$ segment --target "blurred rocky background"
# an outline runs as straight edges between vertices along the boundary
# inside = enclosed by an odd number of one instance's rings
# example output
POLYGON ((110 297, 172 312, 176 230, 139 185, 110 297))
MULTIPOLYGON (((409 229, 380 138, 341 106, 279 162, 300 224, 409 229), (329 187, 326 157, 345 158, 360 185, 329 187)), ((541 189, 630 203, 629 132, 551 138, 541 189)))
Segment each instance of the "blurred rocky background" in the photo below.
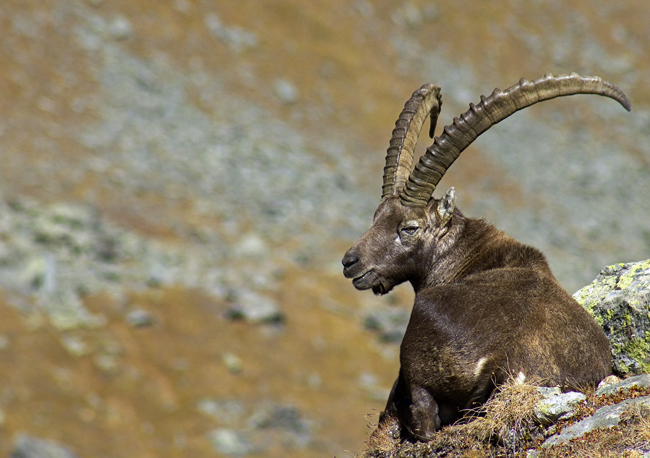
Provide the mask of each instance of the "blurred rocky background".
POLYGON ((485 217, 520 240, 543 249, 559 279, 571 293, 590 282, 606 264, 650 258, 650 29, 646 26, 650 8, 645 0, 585 0, 520 2, 329 0, 323 2, 230 0, 2 0, 0 7, 0 456, 193 457, 197 456, 342 457, 360 449, 398 371, 398 346, 413 294, 404 286, 382 299, 356 290, 341 276, 340 257, 369 224, 379 199, 384 155, 394 122, 408 96, 425 81, 441 84, 444 103, 440 125, 447 124, 482 94, 551 72, 598 75, 620 86, 633 102, 632 114, 606 98, 579 96, 551 101, 519 113, 478 140, 449 171, 439 189, 456 186, 460 206, 467 215, 485 217))

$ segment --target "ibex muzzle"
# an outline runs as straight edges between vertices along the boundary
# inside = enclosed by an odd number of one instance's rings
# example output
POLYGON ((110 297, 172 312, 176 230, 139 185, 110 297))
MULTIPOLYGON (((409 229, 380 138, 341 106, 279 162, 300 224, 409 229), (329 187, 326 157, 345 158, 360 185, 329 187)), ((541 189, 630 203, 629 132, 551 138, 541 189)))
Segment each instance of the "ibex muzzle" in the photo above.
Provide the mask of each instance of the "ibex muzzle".
POLYGON ((630 111, 631 104, 621 90, 597 77, 581 77, 576 74, 554 77, 549 74, 532 82, 524 80, 504 91, 496 90, 445 128, 411 171, 416 140, 428 116, 431 121, 431 137, 442 105, 439 86, 423 85, 407 102, 396 124, 387 153, 381 200, 372 225, 343 257, 344 274, 360 290, 371 289, 377 294, 385 294, 398 284, 409 280, 416 294, 413 310, 400 350, 400 371, 380 421, 390 416, 398 419, 404 431, 419 440, 429 440, 437 429, 456 420, 467 410, 484 402, 496 386, 511 376, 536 380, 548 386, 583 387, 596 384, 611 372, 611 356, 607 339, 593 318, 561 288, 540 251, 516 241, 483 220, 465 217, 455 206, 455 193, 453 187, 439 200, 431 195, 445 172, 467 146, 490 127, 519 110, 535 103, 557 97, 582 93, 603 95, 615 99, 630 111))

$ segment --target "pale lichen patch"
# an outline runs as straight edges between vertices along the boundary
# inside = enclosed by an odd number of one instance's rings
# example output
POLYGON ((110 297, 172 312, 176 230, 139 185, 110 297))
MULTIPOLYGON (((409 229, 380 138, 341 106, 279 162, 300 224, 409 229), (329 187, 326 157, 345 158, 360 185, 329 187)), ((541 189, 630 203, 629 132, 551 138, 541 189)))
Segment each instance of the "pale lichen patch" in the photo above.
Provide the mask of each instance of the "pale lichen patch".
POLYGON ((616 286, 617 289, 622 290, 628 288, 635 280, 639 280, 642 283, 646 284, 646 286, 650 286, 650 260, 646 260, 633 265, 623 274, 619 277, 616 286))

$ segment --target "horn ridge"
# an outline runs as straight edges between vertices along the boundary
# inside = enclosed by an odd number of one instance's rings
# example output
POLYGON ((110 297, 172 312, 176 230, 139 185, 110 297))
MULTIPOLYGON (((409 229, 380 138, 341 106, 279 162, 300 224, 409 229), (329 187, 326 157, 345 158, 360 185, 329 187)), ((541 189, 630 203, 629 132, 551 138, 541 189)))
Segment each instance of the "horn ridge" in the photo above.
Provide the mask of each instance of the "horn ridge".
POLYGON ((413 93, 406 103, 395 124, 389 144, 384 171, 382 190, 382 198, 389 195, 398 195, 406 183, 411 172, 416 144, 422 128, 427 117, 431 119, 430 135, 432 135, 442 103, 440 93, 440 86, 432 84, 425 84, 413 93))
POLYGON ((594 94, 609 97, 617 101, 627 110, 631 111, 631 103, 620 88, 595 76, 583 77, 575 73, 557 76, 547 73, 543 77, 531 82, 523 78, 519 82, 503 91, 495 89, 489 97, 481 96, 481 101, 478 105, 470 104, 470 109, 453 120, 452 124, 444 128, 440 136, 436 137, 433 144, 420 159, 399 195, 403 203, 410 206, 425 206, 432 196, 433 191, 448 168, 467 147, 479 136, 491 127, 518 111, 539 102, 563 96, 578 94, 594 94))

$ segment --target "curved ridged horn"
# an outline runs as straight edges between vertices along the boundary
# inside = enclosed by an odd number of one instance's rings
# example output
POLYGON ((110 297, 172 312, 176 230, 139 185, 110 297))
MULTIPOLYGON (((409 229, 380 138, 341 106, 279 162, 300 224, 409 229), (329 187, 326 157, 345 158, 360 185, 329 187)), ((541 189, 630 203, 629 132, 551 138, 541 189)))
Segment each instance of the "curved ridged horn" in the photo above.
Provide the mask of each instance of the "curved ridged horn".
POLYGON ((395 125, 387 152, 386 163, 384 170, 382 193, 382 198, 388 195, 398 195, 405 185, 411 171, 415 147, 423 125, 428 115, 430 115, 431 123, 429 135, 432 139, 441 105, 440 87, 433 84, 425 84, 413 93, 411 97, 406 103, 395 125))
POLYGON ((477 137, 494 125, 517 111, 539 102, 562 96, 577 94, 595 94, 613 98, 630 112, 631 104, 621 89, 597 77, 582 77, 574 73, 555 77, 548 73, 543 77, 531 82, 522 78, 518 83, 503 91, 497 89, 488 97, 481 96, 481 101, 478 105, 470 104, 470 109, 458 118, 454 118, 453 124, 444 128, 444 132, 434 139, 434 144, 429 147, 410 175, 406 184, 400 193, 400 198, 403 204, 411 206, 425 206, 443 175, 464 149, 468 147, 477 137))

